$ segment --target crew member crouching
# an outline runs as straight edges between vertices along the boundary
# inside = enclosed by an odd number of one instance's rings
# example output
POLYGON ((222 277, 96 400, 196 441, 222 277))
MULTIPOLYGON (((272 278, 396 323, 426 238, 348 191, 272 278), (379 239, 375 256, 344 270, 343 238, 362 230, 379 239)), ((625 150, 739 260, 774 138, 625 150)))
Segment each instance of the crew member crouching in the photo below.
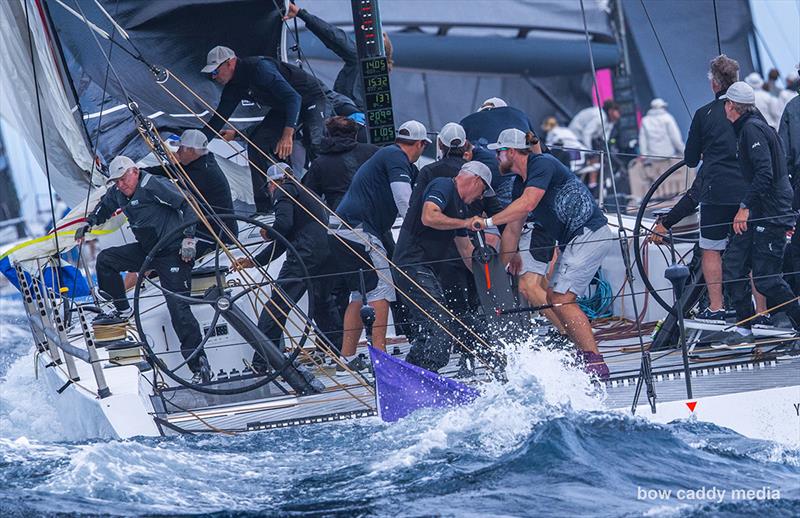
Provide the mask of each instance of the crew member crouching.
MULTIPOLYGON (((395 272, 395 282, 411 301, 410 308, 414 319, 422 323, 422 332, 414 341, 406 359, 409 362, 434 372, 448 364, 451 346, 455 343, 452 334, 464 342, 465 330, 462 324, 456 322, 442 309, 447 303, 444 291, 432 264, 448 254, 448 250, 454 240, 463 258, 471 258, 471 245, 466 233, 471 221, 468 217, 468 205, 486 196, 495 196, 491 186, 491 170, 480 162, 472 161, 463 165, 458 175, 453 178, 443 177, 432 179, 422 196, 413 199, 403 223, 394 256, 395 263, 403 272, 395 272)), ((474 339, 465 343, 474 344, 474 339)))
MULTIPOLYGON (((149 265, 158 275, 174 330, 180 341, 183 358, 188 358, 202 340, 200 328, 188 304, 169 293, 190 296, 191 272, 196 253, 195 225, 189 226, 172 242, 166 244, 158 250, 154 249, 159 240, 188 222, 196 222, 196 215, 180 191, 169 180, 140 171, 133 161, 125 156, 118 156, 110 163, 108 183, 114 183, 102 197, 94 210, 87 218, 87 225, 78 230, 75 237, 78 242, 91 227, 105 223, 119 208, 124 212, 137 242, 102 250, 98 256, 96 264, 98 288, 111 295, 116 311, 111 315, 126 321, 133 313, 126 296, 120 272, 139 272, 148 254, 154 254, 149 265)), ((194 375, 193 383, 211 381, 212 373, 204 351, 187 363, 194 375)))

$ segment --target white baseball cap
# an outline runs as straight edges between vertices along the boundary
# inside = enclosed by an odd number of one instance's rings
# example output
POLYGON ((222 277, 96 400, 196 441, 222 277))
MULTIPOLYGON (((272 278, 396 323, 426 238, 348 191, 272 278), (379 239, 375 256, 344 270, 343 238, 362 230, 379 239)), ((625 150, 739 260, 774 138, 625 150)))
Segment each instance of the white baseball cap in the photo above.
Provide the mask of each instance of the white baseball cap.
POLYGON ((502 99, 498 97, 493 97, 485 100, 482 104, 478 111, 482 111, 484 110, 502 107, 506 107, 507 103, 502 99))
POLYGON ((401 140, 412 141, 418 141, 423 140, 430 144, 431 142, 427 135, 427 130, 423 124, 415 120, 409 120, 411 121, 404 122, 398 129, 396 133, 396 138, 401 140))
POLYGON ((217 69, 221 64, 230 59, 236 57, 234 51, 227 47, 223 46, 216 46, 207 53, 207 62, 206 66, 202 68, 201 73, 210 73, 217 69))
POLYGON ((128 157, 123 155, 119 155, 113 159, 109 165, 109 175, 107 179, 107 183, 110 183, 122 177, 129 169, 137 167, 135 162, 128 157))
POLYGON ((760 88, 764 85, 764 80, 758 72, 753 72, 745 78, 745 82, 749 85, 754 89, 760 88))
POLYGON ((290 166, 284 162, 280 162, 269 167, 267 171, 267 176, 270 180, 275 181, 282 180, 288 175, 292 174, 292 170, 290 166))
POLYGON ((462 147, 467 141, 465 130, 460 124, 453 122, 449 122, 442 127, 437 138, 442 144, 448 147, 462 147))
POLYGON ((650 106, 651 108, 656 109, 665 108, 669 105, 668 104, 667 102, 660 98, 656 98, 651 101, 650 106))
POLYGON ((481 178, 485 185, 484 196, 487 197, 495 196, 495 192, 491 186, 492 174, 488 166, 478 161, 470 161, 461 166, 460 172, 464 172, 481 178))
POLYGON ((178 142, 180 146, 201 150, 207 150, 208 142, 207 138, 200 130, 194 129, 186 129, 181 135, 178 142))
POLYGON ((755 98, 754 89, 748 84, 742 81, 738 81, 730 86, 725 94, 720 97, 722 99, 726 99, 741 104, 746 104, 750 105, 755 104, 755 98))
POLYGON ((502 148, 525 149, 531 147, 526 142, 526 134, 517 128, 509 128, 502 131, 499 135, 497 143, 488 144, 487 148, 491 150, 496 150, 502 148))

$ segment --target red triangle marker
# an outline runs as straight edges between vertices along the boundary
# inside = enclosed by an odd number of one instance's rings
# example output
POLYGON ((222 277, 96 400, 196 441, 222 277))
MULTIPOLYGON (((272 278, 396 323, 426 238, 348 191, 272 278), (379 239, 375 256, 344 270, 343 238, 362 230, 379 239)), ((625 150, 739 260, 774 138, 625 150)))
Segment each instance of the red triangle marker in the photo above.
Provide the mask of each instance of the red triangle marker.
POLYGON ((694 412, 697 402, 695 401, 691 402, 686 402, 687 407, 689 408, 691 412, 694 412))

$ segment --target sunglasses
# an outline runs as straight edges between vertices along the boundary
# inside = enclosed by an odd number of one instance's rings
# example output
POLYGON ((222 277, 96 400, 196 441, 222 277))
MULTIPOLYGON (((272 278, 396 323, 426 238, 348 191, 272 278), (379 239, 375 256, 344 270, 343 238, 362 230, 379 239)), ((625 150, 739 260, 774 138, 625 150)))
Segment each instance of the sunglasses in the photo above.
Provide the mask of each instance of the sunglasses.
POLYGON ((215 79, 219 73, 219 68, 226 63, 227 63, 228 60, 225 60, 214 70, 209 74, 211 79, 215 79))

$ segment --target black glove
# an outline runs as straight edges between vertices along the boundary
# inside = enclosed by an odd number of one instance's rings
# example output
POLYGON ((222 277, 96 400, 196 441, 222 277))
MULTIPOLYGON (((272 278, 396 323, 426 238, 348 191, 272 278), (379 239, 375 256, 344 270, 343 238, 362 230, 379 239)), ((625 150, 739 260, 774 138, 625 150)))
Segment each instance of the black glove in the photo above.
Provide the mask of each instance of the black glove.
POLYGON ((85 234, 91 229, 90 225, 87 224, 77 229, 74 237, 76 242, 81 240, 84 239, 85 234))

